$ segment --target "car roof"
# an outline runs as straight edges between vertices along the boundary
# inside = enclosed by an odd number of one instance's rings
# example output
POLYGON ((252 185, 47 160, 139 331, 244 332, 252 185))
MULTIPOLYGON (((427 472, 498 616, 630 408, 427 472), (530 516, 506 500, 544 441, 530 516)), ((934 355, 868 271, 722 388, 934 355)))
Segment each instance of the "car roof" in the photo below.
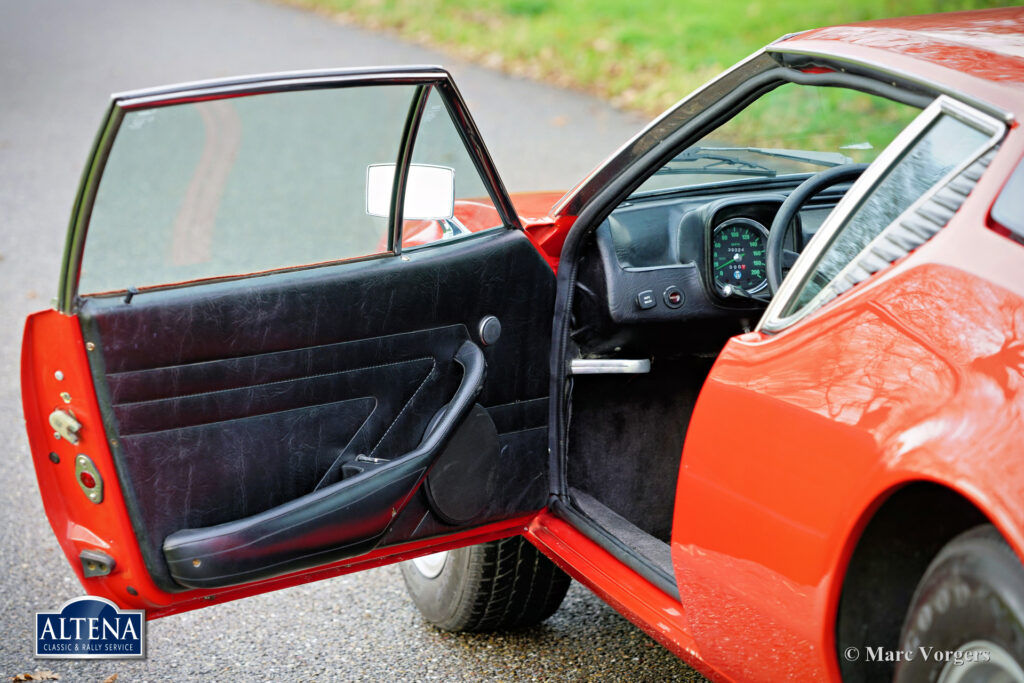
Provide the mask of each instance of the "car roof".
POLYGON ((974 96, 1020 114, 1024 105, 1024 7, 1007 8, 894 18, 814 29, 788 36, 770 46, 769 50, 787 51, 794 50, 832 53, 849 58, 885 66, 959 88, 974 96))

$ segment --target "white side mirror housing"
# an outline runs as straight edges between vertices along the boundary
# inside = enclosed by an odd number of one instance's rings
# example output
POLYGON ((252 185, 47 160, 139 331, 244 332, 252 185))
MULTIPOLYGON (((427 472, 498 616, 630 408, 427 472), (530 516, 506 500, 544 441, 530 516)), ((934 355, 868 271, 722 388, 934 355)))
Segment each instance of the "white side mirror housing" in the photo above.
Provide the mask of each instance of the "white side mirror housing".
MULTIPOLYGON (((454 217, 454 169, 446 167, 420 164, 411 164, 407 178, 403 212, 403 220, 448 220, 454 217)), ((396 164, 375 164, 367 166, 366 199, 366 214, 389 218, 396 164)))

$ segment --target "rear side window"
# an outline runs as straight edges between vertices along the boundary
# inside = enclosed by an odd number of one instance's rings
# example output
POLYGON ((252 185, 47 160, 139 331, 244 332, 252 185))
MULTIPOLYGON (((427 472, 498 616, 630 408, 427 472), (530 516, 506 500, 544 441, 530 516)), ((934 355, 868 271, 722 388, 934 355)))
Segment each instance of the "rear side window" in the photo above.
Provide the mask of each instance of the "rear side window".
POLYGON ((949 115, 941 115, 934 120, 917 140, 900 155, 869 194, 838 230, 834 239, 821 256, 811 274, 787 311, 790 315, 810 304, 828 284, 832 282, 879 234, 924 194, 957 167, 978 154, 992 135, 949 115))
POLYGON ((1000 226, 1009 232, 1010 236, 1020 242, 1024 243, 1024 161, 1017 167, 1011 175, 992 208, 991 218, 1000 226))

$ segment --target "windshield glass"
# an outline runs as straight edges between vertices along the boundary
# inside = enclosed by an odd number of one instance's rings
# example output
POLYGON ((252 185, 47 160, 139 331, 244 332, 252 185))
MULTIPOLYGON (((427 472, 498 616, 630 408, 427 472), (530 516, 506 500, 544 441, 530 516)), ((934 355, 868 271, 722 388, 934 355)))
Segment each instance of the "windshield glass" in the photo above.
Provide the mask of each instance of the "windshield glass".
POLYGON ((761 97, 723 125, 678 154, 641 185, 633 195, 685 188, 690 186, 754 178, 764 178, 815 173, 843 163, 870 163, 920 111, 916 108, 853 90, 785 84, 761 97))

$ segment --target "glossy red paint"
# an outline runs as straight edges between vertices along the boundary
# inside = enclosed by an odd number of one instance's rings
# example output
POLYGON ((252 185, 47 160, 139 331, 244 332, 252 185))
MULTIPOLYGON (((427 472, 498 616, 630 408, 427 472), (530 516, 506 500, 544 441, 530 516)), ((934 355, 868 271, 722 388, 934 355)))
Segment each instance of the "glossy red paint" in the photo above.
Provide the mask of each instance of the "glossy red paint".
POLYGON ((896 266, 854 289, 824 310, 777 335, 748 334, 729 341, 704 385, 690 424, 678 484, 672 542, 673 560, 686 614, 701 616, 688 624, 701 656, 724 675, 743 680, 839 680, 833 632, 844 571, 859 534, 876 508, 897 488, 914 481, 934 481, 962 494, 992 520, 1020 555, 1024 555, 1024 474, 1019 467, 1019 445, 1024 439, 1024 286, 1018 271, 1024 248, 987 229, 983 220, 1010 168, 1021 158, 1023 141, 1017 130, 953 221, 935 238, 896 266), (735 429, 736 415, 743 415, 744 429, 735 429))
POLYGON ((813 30, 799 35, 795 42, 810 40, 830 40, 863 47, 881 49, 888 53, 902 54, 997 83, 1024 83, 1024 38, 1024 7, 1008 8, 881 20, 813 30))
POLYGON ((688 629, 686 615, 680 603, 668 596, 563 520, 548 512, 541 512, 529 525, 525 536, 576 580, 584 584, 623 615, 651 636, 706 675, 713 672, 699 654, 688 629))
POLYGON ((1010 111, 1019 110, 1020 88, 1024 80, 1024 8, 1009 8, 890 19, 806 31, 770 46, 769 50, 793 50, 858 61, 940 84, 953 90, 968 93, 979 99, 1010 111))
MULTIPOLYGON (((433 538, 378 550, 368 553, 362 557, 346 560, 319 568, 220 591, 190 591, 190 599, 152 611, 147 611, 147 620, 202 608, 214 604, 218 604, 294 586, 352 573, 407 560, 420 556, 523 534, 532 517, 524 517, 495 523, 444 537, 433 538)), ((177 594, 179 601, 182 594, 177 594)))
POLYGON ((561 216, 557 218, 553 216, 553 207, 565 193, 555 192, 512 193, 511 198, 526 234, 554 271, 557 271, 559 256, 569 229, 575 220, 573 216, 561 216))
POLYGON ((32 314, 26 322, 22 347, 21 376, 23 407, 33 460, 46 513, 55 534, 79 579, 98 594, 119 603, 148 608, 154 606, 144 594, 136 598, 128 594, 128 586, 145 590, 148 580, 137 546, 124 540, 134 538, 106 439, 77 319, 61 315, 54 310, 32 314), (104 485, 103 501, 98 504, 91 502, 81 490, 74 474, 76 454, 88 455, 96 466, 104 485), (86 582, 78 556, 85 549, 101 550, 115 558, 117 566, 110 576, 86 582), (55 410, 68 410, 81 424, 80 441, 76 444, 57 438, 48 424, 48 416, 55 410), (51 453, 60 459, 56 464, 51 459, 51 453))
POLYGON ((562 214, 553 219, 524 224, 524 230, 531 241, 556 273, 560 260, 560 254, 569 230, 575 222, 577 217, 572 215, 562 214))
POLYGON ((50 310, 31 315, 26 322, 21 359, 22 401, 32 456, 48 521, 86 593, 110 599, 123 608, 145 609, 147 618, 151 619, 407 559, 424 554, 523 533, 531 517, 521 517, 440 538, 433 538, 374 551, 355 560, 344 560, 324 567, 224 590, 196 590, 172 594, 159 589, 149 577, 135 538, 102 423, 78 319, 50 310), (97 504, 87 499, 75 477, 75 458, 79 453, 87 455, 95 465, 103 482, 103 501, 97 504), (56 409, 70 411, 82 426, 78 444, 55 438, 47 417, 56 409), (101 550, 115 559, 116 566, 109 576, 85 578, 79 556, 82 550, 101 550), (51 460, 51 453, 60 459, 56 464, 51 460))

